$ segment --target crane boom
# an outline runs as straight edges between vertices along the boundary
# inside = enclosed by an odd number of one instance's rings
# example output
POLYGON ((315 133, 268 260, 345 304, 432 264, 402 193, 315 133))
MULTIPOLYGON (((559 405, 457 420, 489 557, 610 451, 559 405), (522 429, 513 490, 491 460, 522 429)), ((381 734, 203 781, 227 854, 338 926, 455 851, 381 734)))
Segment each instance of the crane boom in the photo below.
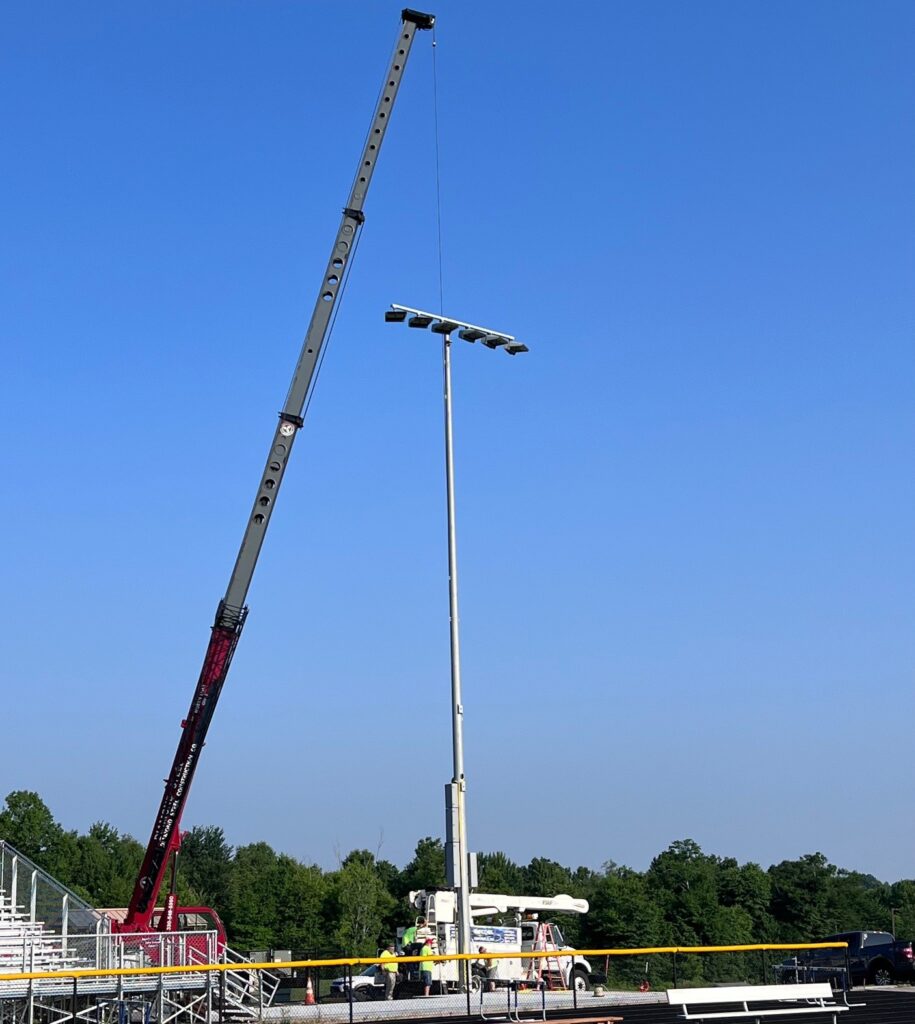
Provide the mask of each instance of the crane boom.
MULTIPOLYGON (((270 448, 262 476, 225 595, 218 605, 206 654, 169 776, 165 782, 165 790, 121 931, 148 931, 170 857, 180 847, 180 820, 205 738, 247 615, 246 598, 295 438, 303 423, 303 415, 316 370, 364 218, 363 207, 416 31, 433 28, 434 16, 406 8, 402 13, 402 22, 375 113, 317 296, 315 306, 270 448)), ((177 908, 173 893, 159 922, 160 930, 174 930, 177 908)))

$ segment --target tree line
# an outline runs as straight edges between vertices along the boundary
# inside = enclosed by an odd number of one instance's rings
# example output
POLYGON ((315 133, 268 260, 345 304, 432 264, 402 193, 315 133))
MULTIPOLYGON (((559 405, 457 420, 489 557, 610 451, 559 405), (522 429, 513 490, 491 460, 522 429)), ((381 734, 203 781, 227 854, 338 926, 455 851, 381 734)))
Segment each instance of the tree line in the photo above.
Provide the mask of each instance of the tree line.
MULTIPOLYGON (((564 893, 588 899, 592 910, 584 917, 564 916, 560 922, 568 942, 579 948, 628 948, 816 941, 833 932, 860 929, 890 930, 894 914, 899 938, 915 937, 915 879, 884 883, 871 875, 836 867, 818 852, 767 867, 702 852, 698 844, 686 838, 672 843, 642 872, 609 861, 599 869, 567 867, 540 856, 521 866, 499 851, 479 856, 481 891, 549 896, 564 893)), ((276 851, 265 841, 232 848, 219 826, 197 826, 185 835, 179 859, 178 890, 181 904, 215 907, 225 924, 231 946, 241 951, 289 948, 297 956, 374 955, 385 940, 413 919, 406 898, 411 889, 445 887, 445 858, 441 839, 420 838, 411 861, 401 868, 367 850, 350 851, 330 872, 276 851)), ((0 813, 0 836, 95 907, 127 907, 142 859, 144 846, 107 823, 94 823, 84 835, 63 829, 36 792, 10 792, 0 813)), ((696 967, 694 976, 711 978, 708 968, 696 967)))

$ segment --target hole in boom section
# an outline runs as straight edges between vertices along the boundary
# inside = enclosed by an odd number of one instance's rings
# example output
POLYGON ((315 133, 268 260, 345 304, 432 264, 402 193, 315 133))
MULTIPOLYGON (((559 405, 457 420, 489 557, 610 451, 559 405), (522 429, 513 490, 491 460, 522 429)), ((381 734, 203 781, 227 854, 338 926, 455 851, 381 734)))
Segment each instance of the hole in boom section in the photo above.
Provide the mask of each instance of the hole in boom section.
POLYGON ((265 495, 260 497, 258 503, 261 507, 265 507, 269 506, 270 502, 270 498, 265 495))
POLYGON ((257 524, 263 524, 265 520, 265 516, 261 513, 257 513, 253 518, 254 522, 257 524))
POLYGON ((340 279, 335 275, 331 275, 328 279, 328 284, 332 285, 336 285, 340 279))
POLYGON ((274 489, 275 485, 275 479, 269 478, 264 481, 264 485, 266 489, 270 490, 274 489))
POLYGON ((279 472, 281 469, 281 463, 274 461, 269 464, 270 471, 275 472, 279 472))
POLYGON ((332 262, 332 266, 336 269, 342 268, 343 264, 343 260, 339 258, 335 258, 332 262))
POLYGON ((282 444, 277 444, 274 448, 274 453, 279 456, 284 457, 287 453, 287 449, 286 445, 282 444))
POLYGON ((326 302, 333 300, 333 295, 329 290, 322 295, 322 299, 326 302))

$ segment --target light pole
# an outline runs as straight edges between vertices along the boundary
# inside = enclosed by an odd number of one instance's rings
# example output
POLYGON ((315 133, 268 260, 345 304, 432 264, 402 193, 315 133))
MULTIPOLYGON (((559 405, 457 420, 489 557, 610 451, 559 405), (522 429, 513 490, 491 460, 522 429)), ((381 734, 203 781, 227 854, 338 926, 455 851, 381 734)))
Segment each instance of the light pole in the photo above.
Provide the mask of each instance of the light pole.
MULTIPOLYGON (((449 589, 452 715, 453 775, 451 784, 446 787, 446 836, 448 879, 458 892, 458 927, 459 953, 471 953, 469 857, 466 818, 466 784, 463 747, 463 709, 461 684, 457 560, 454 490, 453 446, 451 388, 451 335, 456 329, 461 339, 470 342, 479 341, 490 349, 504 348, 511 355, 527 352, 529 348, 512 336, 463 321, 394 303, 384 314, 387 323, 406 323, 411 328, 427 328, 443 337, 443 375, 449 589)), ((465 986, 468 980, 468 961, 461 961, 465 986)))

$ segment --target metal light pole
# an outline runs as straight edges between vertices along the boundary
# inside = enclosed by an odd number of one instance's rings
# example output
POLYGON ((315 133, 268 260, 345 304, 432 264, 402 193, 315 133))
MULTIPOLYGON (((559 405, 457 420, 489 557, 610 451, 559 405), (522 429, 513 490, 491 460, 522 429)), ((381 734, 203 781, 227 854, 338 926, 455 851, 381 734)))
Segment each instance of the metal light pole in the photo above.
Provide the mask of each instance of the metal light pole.
MULTIPOLYGON (((444 409, 449 588, 453 766, 452 792, 456 803, 457 829, 456 845, 458 869, 456 881, 459 900, 459 918, 458 922, 459 952, 470 953, 470 916, 468 867, 469 847, 467 841, 466 808, 466 785, 463 748, 463 710, 461 680, 456 533, 454 489, 453 440, 451 394, 451 331, 443 335, 443 387, 444 409)), ((467 961, 461 962, 465 985, 467 981, 467 961)))
MULTIPOLYGON (((453 842, 455 857, 448 865, 458 896, 458 929, 459 953, 471 953, 471 929, 469 863, 466 815, 466 785, 463 744, 463 710, 461 680, 456 532, 451 385, 451 333, 459 329, 459 337, 470 342, 480 341, 491 349, 502 347, 511 355, 527 352, 527 347, 512 336, 458 320, 400 305, 394 305, 385 314, 386 322, 404 322, 409 314, 408 327, 428 328, 443 337, 443 381, 449 583, 453 772, 452 782, 446 789, 446 822, 449 853, 453 842)), ((461 961, 461 967, 465 987, 469 981, 468 961, 461 961)))

